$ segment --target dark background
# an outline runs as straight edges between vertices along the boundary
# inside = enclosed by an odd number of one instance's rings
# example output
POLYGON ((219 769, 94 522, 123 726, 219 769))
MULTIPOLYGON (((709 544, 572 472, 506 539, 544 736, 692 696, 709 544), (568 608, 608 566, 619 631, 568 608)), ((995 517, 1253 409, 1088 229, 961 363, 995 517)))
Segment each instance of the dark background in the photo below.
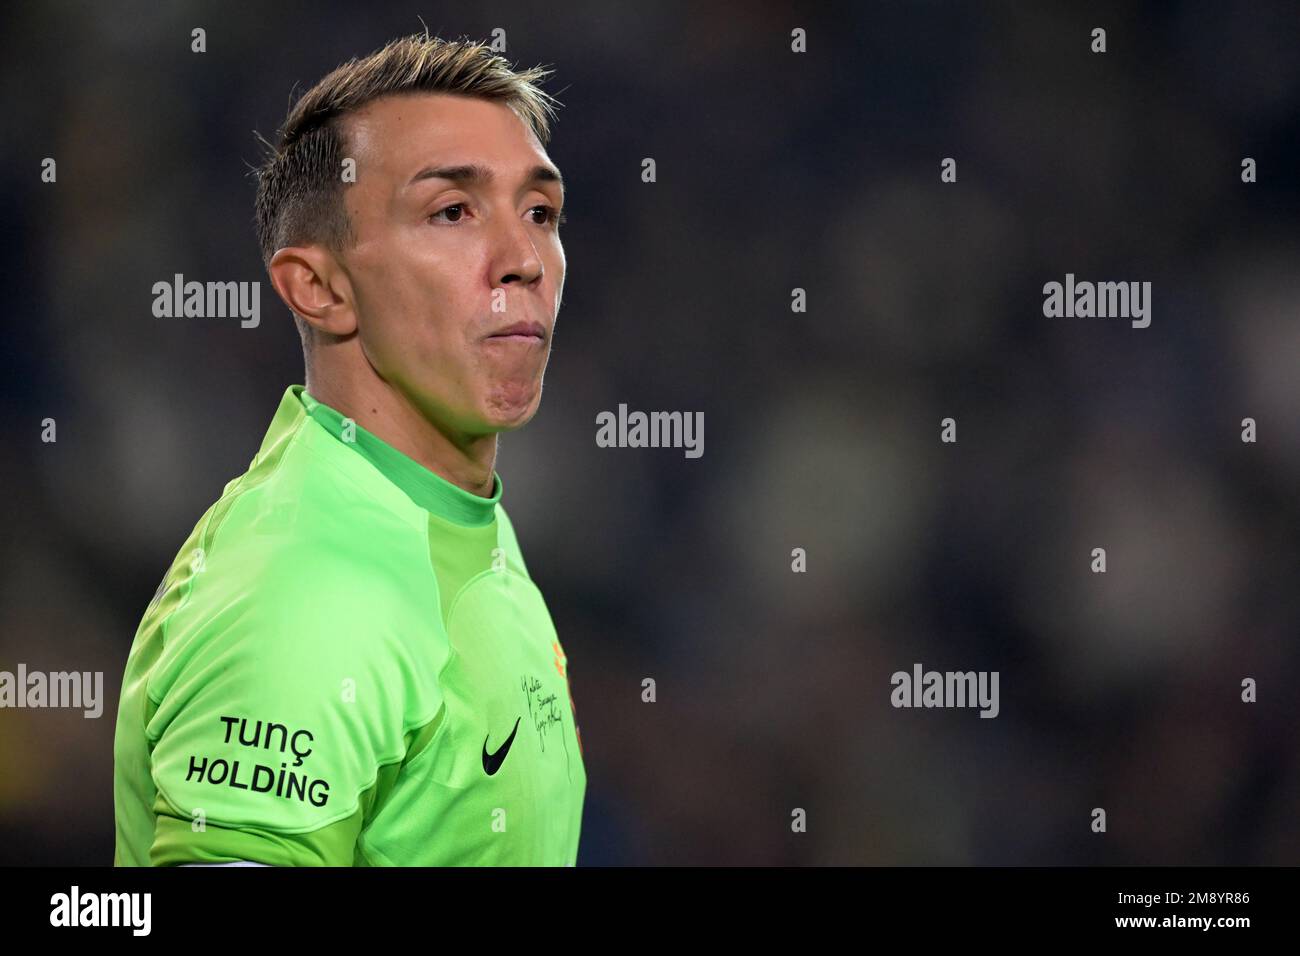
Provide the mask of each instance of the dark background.
POLYGON ((340 62, 414 30, 484 39, 504 27, 511 62, 555 66, 547 88, 564 103, 549 151, 568 181, 565 296, 539 415, 500 443, 506 505, 566 648, 589 776, 580 864, 1293 864, 1300 860, 1300 613, 1297 480, 1300 475, 1300 7, 1292 3, 670 4, 264 4, 63 2, 6 7, 1 37, 4 306, 0 395, 0 669, 104 671, 104 716, 57 710, 0 710, 0 864, 112 862, 112 746, 118 686, 134 630, 165 570, 200 514, 251 460, 286 384, 303 381, 298 335, 262 271, 252 227, 254 129, 271 139, 292 99, 340 62), (889 676, 918 662, 939 670, 999 670, 1001 714, 891 708, 889 676), (153 318, 151 285, 178 272, 201 281, 262 281, 262 321, 153 318), (1042 285, 1066 276, 1154 284, 1151 327, 1116 318, 1044 318, 1042 285), (595 415, 618 408, 705 412, 705 453, 595 446, 595 415), (957 419, 958 443, 940 443, 940 419, 957 419), (808 53, 789 52, 792 28, 808 30, 808 53), (39 181, 44 157, 58 159, 58 184, 39 181), (1090 572, 1092 548, 1107 548, 1108 573, 1090 572), (1091 808, 1107 809, 1108 833, 1091 833, 1091 808), (1242 678, 1258 680, 1259 703, 1240 701, 1242 678), (939 181, 942 158, 958 160, 958 182, 939 181), (808 573, 791 573, 793 547, 807 548, 808 573), (1089 52, 1095 26, 1107 29, 1108 53, 1089 52), (809 311, 791 313, 792 288, 807 289, 809 311), (1257 419, 1259 442, 1241 442, 1242 418, 1257 419), (57 419, 58 443, 40 442, 44 417, 57 419), (658 183, 640 181, 642 158, 657 160, 658 183), (1241 182, 1242 158, 1258 161, 1258 183, 1241 182), (189 52, 196 26, 207 29, 207 53, 189 52), (807 833, 790 832, 793 808, 807 810, 807 833), (657 703, 641 701, 642 679, 657 681, 657 703))

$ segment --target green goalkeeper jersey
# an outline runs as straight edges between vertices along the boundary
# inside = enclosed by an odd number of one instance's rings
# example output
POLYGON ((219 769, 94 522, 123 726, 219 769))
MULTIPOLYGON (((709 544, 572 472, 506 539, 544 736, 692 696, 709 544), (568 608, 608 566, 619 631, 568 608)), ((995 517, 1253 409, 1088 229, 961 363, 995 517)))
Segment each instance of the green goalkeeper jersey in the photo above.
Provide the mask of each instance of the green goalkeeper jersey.
POLYGON ((115 865, 162 865, 243 860, 275 865, 573 865, 576 859, 586 778, 565 654, 541 594, 531 579, 501 500, 502 480, 495 472, 492 498, 472 494, 439 477, 293 385, 286 392, 248 472, 230 482, 184 544, 138 628, 126 666, 114 737, 115 865))

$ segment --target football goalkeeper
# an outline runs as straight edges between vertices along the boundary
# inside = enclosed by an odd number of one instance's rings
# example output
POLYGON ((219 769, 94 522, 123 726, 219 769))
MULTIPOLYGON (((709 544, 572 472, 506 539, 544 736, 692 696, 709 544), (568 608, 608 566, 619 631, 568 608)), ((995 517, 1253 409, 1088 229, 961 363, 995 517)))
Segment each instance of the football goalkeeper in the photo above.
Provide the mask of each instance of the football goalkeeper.
POLYGON ((287 387, 248 471, 229 482, 186 540, 138 628, 126 667, 115 735, 116 864, 419 865, 464 864, 572 865, 576 860, 586 779, 565 653, 502 504, 503 482, 495 470, 498 434, 525 425, 537 411, 564 281, 561 177, 545 152, 555 102, 536 85, 548 70, 516 71, 483 45, 416 35, 337 68, 298 100, 258 176, 255 222, 269 279, 298 322, 305 355, 305 384, 287 387))

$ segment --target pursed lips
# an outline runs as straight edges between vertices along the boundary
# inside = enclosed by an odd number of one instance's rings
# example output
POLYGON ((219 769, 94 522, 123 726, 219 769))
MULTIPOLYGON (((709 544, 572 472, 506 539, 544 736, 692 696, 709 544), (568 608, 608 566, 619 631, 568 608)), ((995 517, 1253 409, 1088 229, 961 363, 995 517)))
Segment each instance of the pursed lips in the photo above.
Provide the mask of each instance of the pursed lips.
POLYGON ((488 340, 513 341, 525 343, 540 342, 545 341, 545 331, 543 326, 536 322, 518 322, 488 336, 488 340))

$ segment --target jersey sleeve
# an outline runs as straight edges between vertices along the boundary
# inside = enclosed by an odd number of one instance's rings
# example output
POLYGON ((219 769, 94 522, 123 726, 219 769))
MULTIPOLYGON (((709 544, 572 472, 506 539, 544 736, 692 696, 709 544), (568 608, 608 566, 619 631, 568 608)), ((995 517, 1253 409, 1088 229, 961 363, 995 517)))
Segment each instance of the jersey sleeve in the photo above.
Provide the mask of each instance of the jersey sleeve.
POLYGON ((271 570, 241 591, 222 581, 242 580, 215 567, 197 576, 203 599, 184 604, 168 622, 164 652, 148 688, 152 713, 147 722, 155 800, 156 829, 149 856, 154 865, 244 861, 281 866, 308 865, 345 866, 367 862, 359 856, 358 835, 384 798, 425 715, 409 711, 412 700, 436 711, 436 675, 424 674, 403 640, 414 624, 394 617, 402 603, 385 594, 384 583, 310 562, 283 561, 286 570, 271 570))

